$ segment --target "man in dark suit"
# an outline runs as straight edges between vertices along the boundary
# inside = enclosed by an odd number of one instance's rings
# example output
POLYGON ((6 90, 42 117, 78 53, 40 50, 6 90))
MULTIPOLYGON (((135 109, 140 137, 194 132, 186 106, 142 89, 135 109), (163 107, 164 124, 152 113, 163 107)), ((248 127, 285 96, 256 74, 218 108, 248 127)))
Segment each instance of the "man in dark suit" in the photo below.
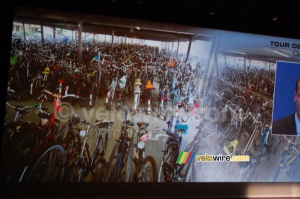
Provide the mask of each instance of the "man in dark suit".
POLYGON ((300 78, 299 76, 296 82, 294 94, 294 99, 296 106, 296 111, 290 115, 287 116, 279 119, 275 121, 273 121, 272 128, 272 134, 287 135, 300 135, 300 78))

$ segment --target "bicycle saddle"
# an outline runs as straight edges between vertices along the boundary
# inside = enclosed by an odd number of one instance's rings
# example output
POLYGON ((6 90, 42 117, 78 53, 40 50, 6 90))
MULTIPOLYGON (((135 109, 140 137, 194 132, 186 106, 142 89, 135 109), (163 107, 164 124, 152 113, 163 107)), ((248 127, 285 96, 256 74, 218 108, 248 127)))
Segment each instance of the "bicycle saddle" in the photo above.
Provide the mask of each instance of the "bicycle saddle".
POLYGON ((108 126, 114 124, 114 122, 107 120, 98 120, 97 118, 96 123, 97 123, 101 121, 102 122, 98 124, 98 127, 101 128, 105 128, 110 127, 108 126))
POLYGON ((127 120, 125 121, 126 125, 134 126, 134 123, 129 120, 127 120))
POLYGON ((185 104, 183 103, 178 102, 177 105, 178 103, 178 108, 181 108, 185 106, 185 104))
POLYGON ((39 114, 38 112, 38 116, 41 118, 45 118, 49 119, 51 115, 51 113, 49 112, 40 112, 39 114))
POLYGON ((146 129, 149 125, 149 123, 143 122, 137 122, 138 127, 141 129, 146 129))

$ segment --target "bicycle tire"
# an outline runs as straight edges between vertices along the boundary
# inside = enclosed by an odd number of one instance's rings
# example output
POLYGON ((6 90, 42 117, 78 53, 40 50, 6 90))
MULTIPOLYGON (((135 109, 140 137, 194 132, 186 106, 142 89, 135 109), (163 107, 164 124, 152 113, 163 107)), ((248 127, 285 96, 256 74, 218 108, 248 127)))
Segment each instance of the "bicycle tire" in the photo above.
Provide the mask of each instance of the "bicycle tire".
POLYGON ((137 175, 138 182, 157 182, 157 166, 155 160, 152 156, 148 156, 143 160, 139 173, 137 175), (149 174, 150 171, 150 176, 149 174))
POLYGON ((163 159, 160 166, 158 174, 158 179, 157 177, 158 182, 172 182, 175 174, 175 170, 172 165, 171 162, 172 150, 170 146, 164 155, 163 159), (170 174, 169 175, 168 177, 165 177, 164 173, 170 174), (167 158, 164 161, 164 159, 166 156, 167 158))
POLYGON ((70 182, 83 182, 84 180, 86 168, 86 166, 84 162, 84 159, 80 158, 76 158, 68 169, 67 174, 65 180, 65 181, 70 182))
POLYGON ((192 168, 195 162, 195 159, 193 159, 192 162, 189 163, 187 167, 185 173, 183 180, 183 182, 192 182, 194 181, 193 176, 194 178, 193 169, 194 168, 192 168))
POLYGON ((108 164, 107 172, 104 178, 104 181, 107 182, 114 182, 116 177, 116 166, 118 158, 118 154, 119 154, 118 150, 120 146, 120 143, 118 142, 117 141, 111 153, 108 164))
POLYGON ((108 139, 108 133, 106 133, 104 137, 100 138, 97 148, 98 148, 97 154, 94 161, 95 162, 93 166, 92 173, 92 174, 94 177, 97 176, 101 178, 101 176, 99 176, 101 173, 103 169, 104 163, 105 165, 105 161, 104 157, 106 152, 108 139))
POLYGON ((260 147, 263 147, 261 145, 263 144, 262 135, 258 134, 255 139, 253 144, 253 148, 255 152, 256 151, 260 150, 260 147))
POLYGON ((275 182, 279 181, 278 178, 281 172, 286 165, 288 161, 289 157, 288 158, 289 154, 289 150, 287 149, 286 149, 282 152, 281 157, 281 159, 279 163, 278 167, 275 173, 273 180, 273 182, 275 182))
POLYGON ((10 123, 5 124, 2 138, 2 151, 9 143, 11 138, 17 131, 17 124, 14 122, 8 122, 10 123))
POLYGON ((133 170, 134 169, 132 165, 133 161, 134 150, 135 146, 134 139, 135 141, 136 134, 134 134, 131 139, 130 144, 128 149, 128 153, 126 163, 126 171, 124 180, 125 182, 129 182, 132 181, 133 176, 131 175, 134 173, 133 170))
POLYGON ((242 96, 238 96, 234 97, 231 101, 231 102, 241 108, 243 108, 246 104, 246 99, 242 96))
POLYGON ((164 118, 164 121, 168 121, 169 117, 168 119, 169 115, 169 110, 166 110, 164 118))
POLYGON ((162 108, 159 104, 158 108, 158 112, 157 116, 160 117, 162 114, 162 108))
POLYGON ((27 164, 28 158, 31 154, 32 153, 35 134, 27 131, 23 132, 19 132, 14 135, 7 146, 7 147, 3 148, 2 153, 1 153, 3 161, 2 166, 1 173, 3 177, 6 181, 18 181, 26 164, 27 164))
POLYGON ((64 148, 60 145, 53 145, 48 148, 41 153, 41 155, 33 165, 29 167, 24 176, 24 181, 38 181, 36 182, 43 181, 62 181, 64 174, 66 158, 64 148), (36 178, 39 177, 38 179, 36 178))
POLYGON ((89 94, 93 96, 89 96, 92 97, 91 102, 89 105, 91 107, 93 107, 97 101, 99 93, 98 92, 98 88, 99 88, 97 83, 93 83, 92 88, 92 93, 89 94))
POLYGON ((275 173, 273 180, 273 182, 278 182, 278 178, 280 173, 281 173, 282 167, 280 166, 279 165, 275 173))
MULTIPOLYGON (((68 130, 65 136, 62 141, 62 145, 63 145, 66 152, 67 160, 67 161, 72 160, 74 160, 80 153, 81 147, 82 145, 80 136, 77 128, 70 128, 69 125, 65 125, 67 126, 62 127, 61 131, 65 130, 64 131, 68 130), (67 129, 68 128, 70 129, 67 129)), ((63 132, 61 132, 62 135, 63 132)))
POLYGON ((192 96, 196 96, 198 90, 198 86, 194 86, 196 87, 193 87, 191 92, 192 96))
POLYGON ((79 99, 81 98, 78 99, 80 107, 86 107, 88 100, 84 99, 79 99))

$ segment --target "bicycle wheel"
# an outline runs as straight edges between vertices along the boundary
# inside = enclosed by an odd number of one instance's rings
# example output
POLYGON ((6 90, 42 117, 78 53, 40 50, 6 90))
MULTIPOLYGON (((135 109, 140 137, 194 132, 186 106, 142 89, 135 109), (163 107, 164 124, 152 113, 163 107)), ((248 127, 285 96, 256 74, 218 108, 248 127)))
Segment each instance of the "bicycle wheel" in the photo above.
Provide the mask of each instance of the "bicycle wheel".
POLYGON ((77 100, 79 101, 79 105, 82 107, 85 107, 87 105, 88 101, 88 100, 80 98, 77 100))
MULTIPOLYGON (((188 165, 184 165, 187 167, 184 174, 183 178, 183 182, 204 182, 205 180, 205 163, 201 162, 197 162, 195 156, 188 165)), ((196 154, 201 154, 199 150, 196 154)))
POLYGON ((288 180, 286 180, 287 176, 288 166, 287 164, 290 160, 290 154, 288 149, 286 149, 282 152, 281 157, 282 157, 280 163, 279 161, 278 167, 274 175, 273 182, 283 182, 288 180))
POLYGON ((158 108, 158 112, 157 116, 160 117, 162 114, 162 108, 159 104, 158 108))
POLYGON ((31 166, 29 166, 24 176, 24 181, 38 181, 36 182, 43 181, 61 181, 63 177, 65 168, 65 164, 66 160, 65 152, 62 146, 58 145, 53 145, 44 151, 34 164, 31 166))
POLYGON ((195 182, 194 180, 195 176, 193 166, 195 163, 195 161, 194 158, 190 164, 189 163, 186 169, 185 174, 183 180, 183 182, 195 182))
POLYGON ((258 134, 255 139, 254 142, 254 147, 253 147, 255 151, 261 150, 263 146, 261 145, 265 145, 263 143, 262 135, 258 134))
POLYGON ((4 128, 2 140, 2 149, 6 147, 9 142, 9 141, 13 135, 17 132, 17 128, 16 123, 12 122, 9 123, 4 126, 4 128))
POLYGON ((14 135, 8 144, 7 147, 3 148, 1 155, 1 161, 2 165, 1 173, 2 175, 5 179, 5 181, 18 181, 22 173, 27 161, 29 156, 32 154, 33 148, 33 144, 35 140, 35 134, 33 133, 28 132, 24 131, 26 132, 19 132, 14 135))
POLYGON ((67 132, 64 138, 63 137, 62 145, 66 151, 67 163, 74 160, 79 154, 81 149, 81 139, 77 128, 70 128, 68 124, 61 129, 61 131, 65 131, 67 132))
POLYGON ((196 85, 194 85, 191 90, 191 92, 192 96, 196 96, 196 95, 198 91, 198 86, 196 85))
POLYGON ((119 150, 120 144, 121 143, 117 142, 114 147, 110 156, 109 162, 108 165, 107 172, 104 179, 105 182, 116 182, 116 178, 118 177, 117 171, 118 167, 118 162, 120 158, 119 157, 119 150))
POLYGON ((135 133, 132 137, 129 148, 128 149, 128 153, 126 163, 126 170, 125 177, 124 181, 127 182, 128 182, 132 181, 133 177, 132 174, 134 173, 133 169, 134 169, 132 165, 133 161, 133 158, 135 146, 134 139, 135 141, 137 136, 135 133))
POLYGON ((172 150, 170 146, 166 152, 165 150, 165 153, 159 169, 158 178, 158 182, 172 182, 174 178, 176 172, 174 167, 172 163, 174 163, 174 154, 172 154, 172 150))
POLYGON ((86 171, 86 166, 84 161, 85 160, 81 158, 77 158, 71 165, 68 170, 67 173, 65 180, 65 181, 70 182, 83 182, 84 180, 85 175, 86 171))
POLYGON ((99 93, 98 92, 98 85, 95 81, 92 86, 91 93, 90 91, 89 98, 90 103, 89 106, 92 107, 93 107, 96 102, 98 98, 99 93))
POLYGON ((234 104, 239 107, 242 108, 245 106, 246 102, 245 98, 242 96, 238 96, 234 97, 231 101, 233 105, 234 104))
POLYGON ((165 112, 164 119, 164 121, 168 121, 169 120, 169 116, 170 114, 168 108, 165 112))
POLYGON ((147 156, 143 161, 139 172, 137 176, 138 180, 138 182, 157 182, 157 166, 155 160, 152 156, 147 156))
POLYGON ((103 136, 105 137, 100 138, 97 148, 98 148, 96 158, 95 156, 94 166, 92 171, 92 175, 95 176, 99 177, 101 180, 103 177, 103 173, 102 173, 104 165, 106 162, 104 158, 104 157, 106 153, 107 146, 108 140, 108 132, 103 136))

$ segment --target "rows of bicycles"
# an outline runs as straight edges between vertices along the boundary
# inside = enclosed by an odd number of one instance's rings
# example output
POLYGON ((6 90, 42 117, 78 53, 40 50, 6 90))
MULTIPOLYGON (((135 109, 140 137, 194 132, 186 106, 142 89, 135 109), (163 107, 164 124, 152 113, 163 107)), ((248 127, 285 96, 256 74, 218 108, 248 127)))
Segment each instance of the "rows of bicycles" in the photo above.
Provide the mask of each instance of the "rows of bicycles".
POLYGON ((127 119, 129 111, 128 107, 125 108, 124 120, 120 132, 120 136, 116 143, 109 160, 105 159, 106 152, 108 147, 108 141, 114 122, 109 120, 100 118, 94 122, 88 121, 82 118, 77 114, 73 113, 68 122, 61 126, 61 122, 56 117, 60 110, 61 95, 45 90, 43 91, 49 95, 54 97, 55 101, 54 111, 50 111, 46 108, 44 103, 36 103, 31 106, 14 106, 7 102, 8 108, 15 111, 15 117, 14 121, 10 121, 5 124, 2 143, 2 152, 1 171, 2 180, 9 181, 73 181, 78 182, 91 181, 90 175, 98 181, 129 181, 130 174, 129 169, 134 161, 137 165, 135 171, 135 180, 140 181, 155 181, 154 177, 149 176, 148 171, 151 165, 153 169, 157 169, 154 160, 149 157, 144 157, 143 143, 146 143, 147 127, 147 123, 141 122, 137 123, 138 129, 133 129, 134 123, 127 119), (35 112, 40 119, 38 122, 30 121, 25 121, 24 118, 31 110, 35 112), (125 178, 124 171, 126 164, 128 166, 125 178), (134 140, 140 140, 141 137, 145 138, 135 144, 134 140), (132 158, 137 158, 135 162, 132 158))
POLYGON ((218 171, 228 171, 227 179, 239 179, 236 181, 287 181, 291 179, 290 175, 299 167, 299 143, 295 137, 277 136, 271 134, 271 126, 273 106, 272 98, 273 94, 274 74, 255 69, 248 69, 247 73, 228 67, 220 67, 219 76, 206 74, 207 64, 205 60, 200 60, 194 68, 187 62, 182 61, 182 55, 172 54, 163 50, 159 53, 157 48, 139 45, 119 44, 86 44, 82 53, 82 63, 79 62, 77 48, 73 43, 57 43, 49 42, 41 47, 40 43, 17 40, 12 42, 12 54, 10 62, 10 73, 7 94, 7 107, 14 110, 14 119, 6 121, 2 141, 3 160, 2 179, 10 181, 89 181, 93 180, 105 182, 195 182, 208 180, 219 175, 218 171), (113 121, 99 118, 94 121, 88 121, 74 112, 67 123, 62 125, 57 116, 60 110, 62 101, 67 101, 74 105, 78 102, 81 107, 93 107, 101 96, 107 110, 116 110, 123 113, 121 129, 118 129, 119 135, 111 151, 107 152, 109 139, 114 125, 113 121), (228 155, 248 155, 252 160, 248 162, 220 162, 211 173, 205 163, 197 161, 194 155, 206 153, 228 155), (160 131, 167 136, 159 161, 146 150, 150 131, 160 131), (145 112, 153 116, 152 112, 157 109, 157 116, 166 122, 167 128, 148 130, 149 123, 143 121, 135 122, 133 119, 143 104, 146 108, 145 112), (25 101, 29 96, 38 102, 29 106, 14 106, 8 102, 14 100, 25 101), (49 112, 42 101, 54 97, 54 110, 49 112), (25 121, 25 117, 31 110, 39 122, 25 121), (189 131, 197 131, 189 143, 185 139, 189 131), (189 128, 191 119, 198 124, 196 129, 189 128), (125 96, 130 102, 130 106, 125 106, 125 96), (273 156, 282 153, 280 161, 273 156), (263 172, 264 167, 273 168, 263 172), (158 86, 154 87, 155 79, 158 86))
MULTIPOLYGON (((61 94, 44 89, 39 97, 40 101, 28 106, 17 106, 6 102, 7 108, 14 113, 13 121, 7 119, 5 123, 2 142, 2 149, 1 174, 2 180, 9 181, 68 181, 81 182, 85 181, 118 182, 157 182, 158 174, 156 160, 150 153, 146 153, 146 148, 149 135, 148 122, 134 122, 133 117, 134 117, 133 110, 126 106, 118 109, 122 116, 122 124, 118 137, 109 155, 107 151, 109 139, 113 131, 114 122, 107 119, 99 118, 93 122, 80 117, 77 113, 73 112, 68 122, 61 123, 57 116, 61 110, 61 105, 64 98, 61 94), (48 95, 54 98, 53 111, 49 111, 45 104, 48 95), (33 112, 38 117, 38 122, 25 120, 26 116, 29 112, 33 112)), ((167 135, 174 135, 175 130, 183 133, 187 131, 188 125, 183 125, 178 129, 180 121, 173 122, 174 118, 179 118, 178 112, 175 112, 168 123, 167 135)))
MULTIPOLYGON (((44 89, 63 95, 71 104, 79 103, 82 107, 88 106, 92 108, 99 98, 105 99, 105 105, 109 108, 120 108, 126 97, 133 98, 134 111, 137 111, 141 101, 147 102, 149 107, 147 113, 151 112, 153 105, 153 81, 156 76, 159 80, 159 99, 160 103, 159 107, 166 107, 164 102, 171 101, 173 106, 178 102, 180 98, 192 96, 195 97, 199 91, 198 87, 200 80, 203 76, 206 62, 200 60, 195 68, 183 61, 183 55, 178 55, 172 54, 163 50, 159 52, 157 47, 128 44, 117 44, 113 45, 106 43, 83 44, 84 48, 82 52, 82 61, 78 59, 78 49, 72 42, 64 43, 49 42, 42 45, 38 42, 28 41, 17 39, 12 42, 11 58, 10 61, 7 95, 7 100, 22 100, 30 98, 36 98, 38 94, 44 89)), ((162 115, 161 108, 159 108, 159 115, 162 115)))
MULTIPOLYGON (((199 129, 192 143, 192 150, 190 145, 183 151, 191 151, 195 154, 210 154, 230 156, 246 156, 250 158, 250 161, 232 162, 234 161, 221 161, 213 164, 199 161, 194 158, 193 163, 189 165, 191 174, 187 174, 190 181, 196 182, 211 181, 245 181, 280 182, 297 181, 295 174, 300 165, 299 158, 299 154, 300 144, 297 136, 280 136, 271 134, 272 126, 272 108, 273 104, 272 99, 267 95, 251 89, 233 84, 223 82, 218 85, 216 89, 209 89, 206 93, 206 97, 202 96, 204 99, 202 105, 206 110, 205 115, 197 128, 199 129)), ((181 171, 179 166, 178 172, 181 171)))

